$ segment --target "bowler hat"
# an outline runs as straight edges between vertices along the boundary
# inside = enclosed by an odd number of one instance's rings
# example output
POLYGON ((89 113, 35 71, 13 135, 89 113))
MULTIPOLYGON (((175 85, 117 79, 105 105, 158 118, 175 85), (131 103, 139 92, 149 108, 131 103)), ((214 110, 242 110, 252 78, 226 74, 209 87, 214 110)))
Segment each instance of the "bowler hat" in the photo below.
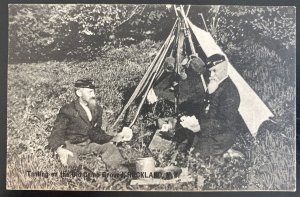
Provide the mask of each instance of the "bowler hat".
POLYGON ((215 54, 211 56, 206 59, 207 70, 208 69, 209 69, 224 61, 225 61, 225 56, 221 54, 215 54))
POLYGON ((94 80, 88 78, 84 78, 82 79, 78 79, 75 83, 75 87, 80 88, 87 88, 94 89, 99 87, 95 86, 95 84, 94 80))

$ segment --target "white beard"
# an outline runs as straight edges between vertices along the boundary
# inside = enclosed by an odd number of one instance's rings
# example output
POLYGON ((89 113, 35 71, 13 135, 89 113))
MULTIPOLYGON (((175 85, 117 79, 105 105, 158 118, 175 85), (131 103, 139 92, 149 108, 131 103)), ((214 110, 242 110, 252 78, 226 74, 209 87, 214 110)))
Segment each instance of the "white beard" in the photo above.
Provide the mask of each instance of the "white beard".
POLYGON ((96 99, 92 99, 86 100, 83 99, 83 100, 89 108, 90 110, 94 110, 96 106, 96 99))
POLYGON ((208 93, 210 94, 214 93, 217 89, 219 85, 218 81, 215 79, 211 79, 207 87, 208 93))
POLYGON ((94 99, 90 99, 88 103, 88 105, 91 109, 95 108, 96 104, 96 100, 94 99))

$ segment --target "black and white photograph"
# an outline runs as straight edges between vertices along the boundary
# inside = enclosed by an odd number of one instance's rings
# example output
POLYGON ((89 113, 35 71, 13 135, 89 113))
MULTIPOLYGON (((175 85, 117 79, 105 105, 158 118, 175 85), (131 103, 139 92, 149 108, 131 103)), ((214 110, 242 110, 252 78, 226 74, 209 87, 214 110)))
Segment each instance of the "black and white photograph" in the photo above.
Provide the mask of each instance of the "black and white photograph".
POLYGON ((186 191, 190 192, 223 191, 296 191, 296 7, 292 6, 144 4, 8 4, 7 120, 6 190, 108 191, 186 191))

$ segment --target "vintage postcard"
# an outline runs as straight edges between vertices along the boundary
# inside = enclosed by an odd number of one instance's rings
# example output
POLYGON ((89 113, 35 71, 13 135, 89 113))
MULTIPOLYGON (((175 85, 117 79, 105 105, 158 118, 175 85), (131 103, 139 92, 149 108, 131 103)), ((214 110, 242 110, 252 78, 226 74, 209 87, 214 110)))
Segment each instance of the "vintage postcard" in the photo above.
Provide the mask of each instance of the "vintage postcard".
POLYGON ((7 115, 7 138, 6 189, 11 190, 123 191, 296 191, 296 8, 291 6, 192 5, 94 4, 9 4, 7 115))

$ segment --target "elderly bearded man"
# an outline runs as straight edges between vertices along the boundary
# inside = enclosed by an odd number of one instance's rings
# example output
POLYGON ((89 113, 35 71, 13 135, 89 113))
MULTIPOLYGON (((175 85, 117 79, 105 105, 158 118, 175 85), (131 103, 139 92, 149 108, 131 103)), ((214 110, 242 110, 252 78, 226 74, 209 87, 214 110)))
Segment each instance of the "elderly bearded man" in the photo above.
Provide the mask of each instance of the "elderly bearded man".
POLYGON ((240 97, 236 87, 228 76, 227 72, 228 64, 224 56, 219 54, 215 54, 207 59, 207 70, 210 72, 208 85, 204 100, 202 103, 201 111, 195 116, 184 116, 180 118, 181 122, 180 123, 183 128, 181 132, 186 129, 190 132, 186 146, 187 149, 191 148, 194 153, 198 152, 203 156, 223 154, 232 147, 236 140, 237 132, 237 119, 239 115, 238 109, 240 102, 240 97))
MULTIPOLYGON (((56 151, 62 164, 65 165, 75 165, 71 161, 76 161, 70 157, 91 153, 94 153, 100 156, 107 167, 121 170, 123 166, 124 160, 116 146, 111 142, 118 142, 122 141, 122 137, 120 133, 115 136, 108 135, 102 129, 102 108, 96 104, 95 91, 95 84, 93 80, 89 79, 80 79, 75 82, 75 92, 77 99, 61 108, 56 118, 52 132, 49 138, 49 145, 52 150, 56 151)), ((126 127, 125 129, 130 130, 130 129, 126 127)))

